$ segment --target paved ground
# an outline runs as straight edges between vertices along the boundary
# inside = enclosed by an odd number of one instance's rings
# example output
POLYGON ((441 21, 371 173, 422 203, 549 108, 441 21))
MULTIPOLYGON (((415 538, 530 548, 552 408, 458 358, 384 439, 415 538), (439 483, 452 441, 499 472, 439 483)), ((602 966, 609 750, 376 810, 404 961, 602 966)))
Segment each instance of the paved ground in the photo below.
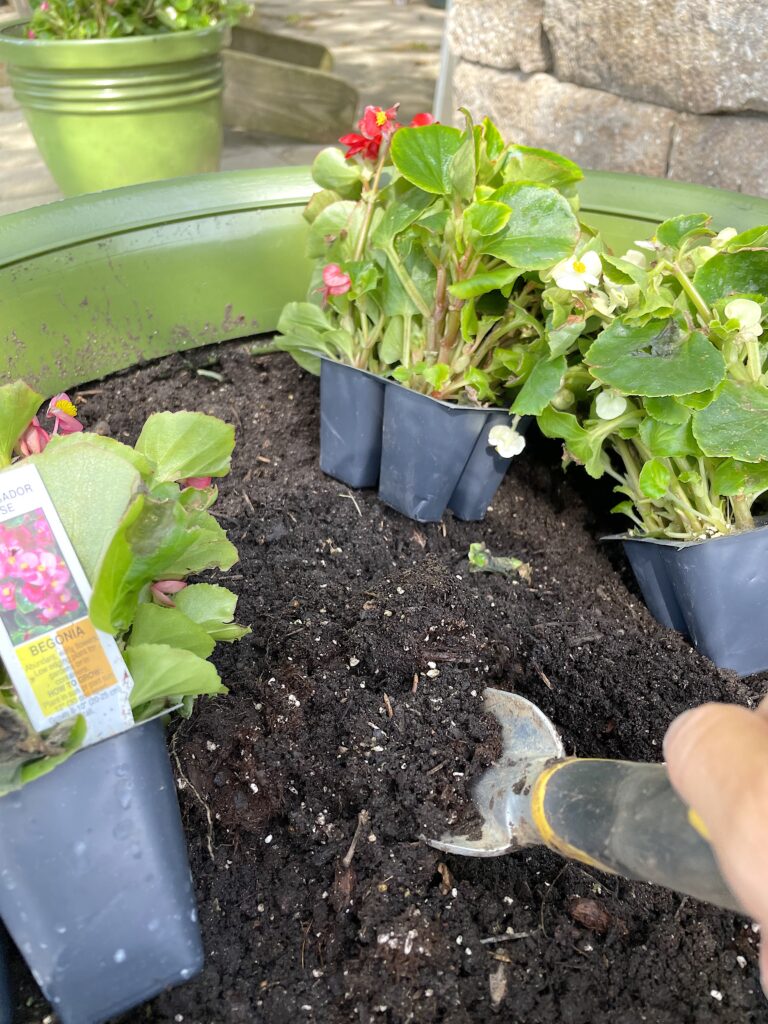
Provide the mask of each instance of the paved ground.
MULTIPOLYGON (((404 117, 431 108, 439 64, 439 55, 444 13, 421 0, 260 0, 257 7, 263 29, 311 39, 326 45, 334 56, 334 72, 354 85, 360 91, 361 103, 388 105, 400 100, 404 117)), ((55 200, 60 196, 39 155, 9 87, 0 87, 0 215, 55 200)), ((226 134, 222 168, 229 169, 309 163, 319 147, 273 137, 261 137, 228 130, 226 134)))

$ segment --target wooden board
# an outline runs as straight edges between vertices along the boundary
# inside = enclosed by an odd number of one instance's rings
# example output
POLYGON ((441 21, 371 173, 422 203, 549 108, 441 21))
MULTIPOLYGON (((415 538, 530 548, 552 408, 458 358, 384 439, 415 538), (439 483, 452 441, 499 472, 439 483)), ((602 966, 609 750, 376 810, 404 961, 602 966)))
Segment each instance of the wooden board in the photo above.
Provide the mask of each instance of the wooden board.
POLYGON ((242 21, 231 30, 231 49, 270 59, 329 72, 333 66, 332 56, 326 47, 318 43, 262 30, 258 27, 257 16, 254 15, 242 21))
POLYGON ((275 135, 311 142, 332 142, 349 129, 355 118, 358 100, 357 90, 340 78, 317 69, 283 62, 234 50, 224 52, 225 76, 224 119, 228 126, 263 134, 275 135))

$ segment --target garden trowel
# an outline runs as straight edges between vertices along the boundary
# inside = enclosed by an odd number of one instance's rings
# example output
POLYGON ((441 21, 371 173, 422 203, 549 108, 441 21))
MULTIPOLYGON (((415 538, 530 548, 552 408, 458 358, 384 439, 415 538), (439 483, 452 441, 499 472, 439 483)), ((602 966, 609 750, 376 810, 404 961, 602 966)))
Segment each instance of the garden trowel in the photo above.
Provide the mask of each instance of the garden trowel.
POLYGON ((740 906, 721 876, 704 828, 695 811, 687 807, 673 791, 664 765, 567 757, 555 726, 535 704, 516 694, 488 688, 484 694, 485 708, 496 716, 502 727, 503 752, 499 760, 488 769, 475 786, 474 801, 483 823, 475 835, 446 836, 429 844, 448 853, 489 858, 534 845, 545 845, 563 856, 627 878, 655 883, 738 912, 740 906))

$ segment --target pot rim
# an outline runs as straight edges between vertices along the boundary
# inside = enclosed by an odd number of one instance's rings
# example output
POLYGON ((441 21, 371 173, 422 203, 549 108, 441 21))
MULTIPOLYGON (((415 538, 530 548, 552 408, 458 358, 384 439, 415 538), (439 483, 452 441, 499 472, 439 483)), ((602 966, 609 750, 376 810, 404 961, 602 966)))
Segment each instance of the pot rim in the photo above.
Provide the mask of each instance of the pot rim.
POLYGON ((751 529, 736 530, 727 534, 721 534, 689 541, 675 540, 663 538, 656 538, 643 535, 637 536, 626 533, 604 535, 599 538, 600 541, 613 541, 647 543, 680 549, 703 545, 712 542, 720 541, 753 535, 768 530, 768 517, 761 517, 757 521, 757 525, 751 529))
POLYGON ((228 26, 221 24, 207 28, 112 38, 82 39, 31 39, 17 33, 24 26, 29 24, 29 18, 21 18, 0 26, 0 60, 10 65, 56 70, 133 67, 189 60, 218 53, 224 44, 229 32, 228 26))

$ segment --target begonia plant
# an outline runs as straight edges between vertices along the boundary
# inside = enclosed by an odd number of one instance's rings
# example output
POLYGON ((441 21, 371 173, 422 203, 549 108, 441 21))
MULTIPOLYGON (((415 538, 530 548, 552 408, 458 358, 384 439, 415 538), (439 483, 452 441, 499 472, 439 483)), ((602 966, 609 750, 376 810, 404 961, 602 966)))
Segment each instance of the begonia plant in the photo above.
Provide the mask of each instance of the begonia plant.
POLYGON ((244 0, 97 0, 90 2, 83 0, 38 0, 32 7, 32 15, 25 34, 31 39, 77 39, 112 38, 205 29, 221 24, 233 24, 251 11, 252 5, 244 0))
POLYGON ((579 249, 574 258, 545 273, 549 283, 541 296, 552 363, 563 372, 551 381, 549 403, 538 419, 543 432, 564 442, 564 463, 581 463, 592 477, 611 476, 623 500, 613 509, 630 517, 632 534, 685 542, 753 527, 753 504, 768 490, 768 350, 762 336, 768 311, 768 226, 737 233, 732 227, 716 233, 704 213, 676 216, 659 225, 650 241, 641 240, 619 258, 604 252, 597 237, 579 249))
MULTIPOLYGON (((537 390, 553 375, 541 312, 542 275, 573 255, 579 243, 594 236, 578 222, 576 184, 583 175, 577 165, 555 153, 505 142, 490 118, 475 125, 467 114, 465 129, 435 123, 429 114, 419 115, 408 127, 397 123, 397 108, 367 107, 355 133, 341 137, 347 155, 336 148, 323 149, 313 164, 313 176, 320 189, 311 199, 304 214, 309 223, 308 255, 316 263, 308 301, 288 304, 278 324, 283 335, 266 348, 288 350, 301 365, 317 373, 321 357, 386 376, 433 397, 476 406, 495 406, 514 398, 513 415, 540 412, 537 390)), ((513 423, 499 440, 509 451, 520 450, 513 423)))
MULTIPOLYGON (((189 577, 211 568, 228 569, 237 561, 237 552, 210 510, 218 495, 214 480, 228 474, 234 442, 234 428, 214 417, 195 412, 157 413, 148 418, 134 447, 84 430, 68 394, 54 396, 41 420, 37 413, 43 398, 21 381, 0 387, 0 471, 22 459, 36 466, 93 589, 88 614, 96 627, 115 636, 134 682, 130 703, 137 724, 174 706, 187 715, 197 695, 226 693, 215 667, 208 659, 218 641, 234 641, 250 631, 234 623, 236 596, 216 583, 187 581, 189 577)), ((14 641, 29 639, 52 627, 61 614, 75 611, 79 600, 63 561, 55 556, 47 525, 32 518, 0 524, 0 605, 4 620, 19 632, 14 641)), ((5 672, 0 665, 0 794, 48 771, 82 744, 86 724, 79 718, 58 725, 42 736, 33 730, 5 672)))

